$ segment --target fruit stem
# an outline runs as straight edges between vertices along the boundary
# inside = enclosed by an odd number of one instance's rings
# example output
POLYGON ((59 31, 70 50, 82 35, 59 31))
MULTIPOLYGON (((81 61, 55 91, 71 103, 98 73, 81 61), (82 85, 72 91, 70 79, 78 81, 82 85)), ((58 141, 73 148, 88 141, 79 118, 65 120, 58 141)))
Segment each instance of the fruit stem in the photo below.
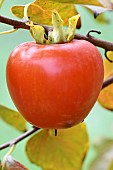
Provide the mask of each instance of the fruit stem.
POLYGON ((57 132, 58 132, 56 128, 55 130, 55 136, 57 136, 57 132))

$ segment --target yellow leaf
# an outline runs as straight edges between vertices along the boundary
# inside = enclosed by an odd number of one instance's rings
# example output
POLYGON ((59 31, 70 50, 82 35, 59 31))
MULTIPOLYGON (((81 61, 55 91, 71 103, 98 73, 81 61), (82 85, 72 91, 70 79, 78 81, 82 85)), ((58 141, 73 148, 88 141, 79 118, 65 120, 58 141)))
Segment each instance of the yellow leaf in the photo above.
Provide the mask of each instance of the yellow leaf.
POLYGON ((89 0, 91 1, 87 0, 51 0, 49 1, 53 1, 65 3, 69 3, 78 4, 89 5, 102 6, 102 4, 98 1, 100 0, 89 0))
MULTIPOLYGON (((108 110, 113 110, 113 84, 110 85, 102 90, 100 93, 98 100, 101 105, 105 108, 110 109, 108 110)), ((113 63, 111 63, 106 59, 104 59, 104 78, 105 80, 110 77, 113 76, 113 63)), ((108 58, 112 60, 113 60, 113 52, 111 51, 107 53, 108 58)))
POLYGON ((71 128, 62 130, 58 130, 58 132, 57 136, 54 136, 54 130, 43 130, 38 133, 30 138, 26 146, 26 150, 28 157, 31 162, 36 164, 40 166, 44 169, 59 170, 81 170, 82 165, 88 149, 89 144, 88 141, 88 137, 86 127, 84 123, 82 123, 78 125, 71 128))
MULTIPOLYGON (((28 11, 28 16, 29 16, 31 21, 36 22, 40 24, 48 25, 52 25, 52 11, 53 9, 57 10, 58 14, 59 13, 65 24, 63 25, 68 25, 68 19, 73 16, 77 14, 78 14, 78 13, 74 5, 73 4, 53 2, 51 2, 47 0, 37 0, 29 6, 28 11)), ((12 13, 16 16, 20 18, 23 18, 24 14, 24 6, 13 6, 11 9, 12 13)), ((79 23, 80 25, 80 22, 79 23)))
POLYGON ((108 170, 113 170, 113 161, 112 161, 108 170))
POLYGON ((20 115, 21 114, 4 106, 0 105, 0 117, 7 123, 19 130, 23 132, 26 131, 26 122, 24 118, 20 115))
POLYGON ((0 0, 0 8, 1 8, 4 2, 4 0, 0 0))
POLYGON ((109 10, 113 10, 112 5, 113 7, 113 3, 109 0, 101 0, 95 1, 95 2, 91 0, 92 1, 88 1, 90 2, 88 3, 84 1, 82 2, 84 3, 81 3, 83 6, 91 10, 92 12, 93 10, 94 16, 96 19, 98 15, 104 12, 109 10), (86 3, 88 4, 83 4, 86 3), (97 4, 100 3, 102 4, 97 4))

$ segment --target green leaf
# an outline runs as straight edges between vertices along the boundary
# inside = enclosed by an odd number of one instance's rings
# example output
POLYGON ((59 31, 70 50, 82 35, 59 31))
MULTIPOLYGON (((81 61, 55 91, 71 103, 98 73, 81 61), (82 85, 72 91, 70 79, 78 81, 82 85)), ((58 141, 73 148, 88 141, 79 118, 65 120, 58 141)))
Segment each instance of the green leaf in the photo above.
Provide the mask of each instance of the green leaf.
POLYGON ((4 106, 0 105, 0 117, 7 123, 19 130, 23 132, 26 131, 26 123, 25 119, 21 116, 21 114, 4 106))
MULTIPOLYGON (((78 13, 74 5, 72 4, 67 4, 63 3, 53 2, 48 1, 48 2, 45 0, 41 1, 43 0, 37 0, 29 6, 28 11, 28 16, 29 16, 31 21, 36 22, 40 24, 48 25, 52 25, 52 11, 53 9, 57 10, 57 11, 60 15, 64 22, 64 25, 68 25, 68 19, 77 14, 78 14, 78 13)), ((24 16, 24 6, 13 6, 11 9, 12 13, 16 16, 20 18, 23 18, 24 16)), ((80 27, 80 22, 77 24, 79 24, 78 27, 80 27)))
POLYGON ((43 169, 47 170, 63 170, 61 169, 70 170, 81 170, 82 165, 88 149, 89 144, 87 131, 84 123, 82 123, 78 125, 68 129, 58 130, 58 133, 56 137, 54 134, 54 130, 43 130, 31 137, 28 141, 26 146, 26 150, 28 157, 31 162, 36 164, 42 167, 43 169))
POLYGON ((15 160, 14 159, 10 154, 9 157, 8 155, 4 163, 3 168, 4 166, 3 170, 28 170, 26 167, 17 161, 15 160))
POLYGON ((113 169, 109 169, 112 167, 113 167, 113 140, 105 140, 104 142, 104 140, 98 144, 95 149, 96 149, 97 153, 97 155, 91 163, 88 169, 89 170, 113 170, 113 169))

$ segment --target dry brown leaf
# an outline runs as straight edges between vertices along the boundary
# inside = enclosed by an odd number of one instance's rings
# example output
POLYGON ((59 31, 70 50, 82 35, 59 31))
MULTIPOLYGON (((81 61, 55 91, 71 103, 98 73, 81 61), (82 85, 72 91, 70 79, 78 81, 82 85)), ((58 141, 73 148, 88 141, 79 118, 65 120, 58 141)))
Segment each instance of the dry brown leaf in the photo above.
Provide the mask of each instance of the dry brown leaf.
POLYGON ((13 159, 13 158, 10 154, 5 160, 3 167, 4 167, 3 170, 28 170, 26 167, 19 162, 13 159))

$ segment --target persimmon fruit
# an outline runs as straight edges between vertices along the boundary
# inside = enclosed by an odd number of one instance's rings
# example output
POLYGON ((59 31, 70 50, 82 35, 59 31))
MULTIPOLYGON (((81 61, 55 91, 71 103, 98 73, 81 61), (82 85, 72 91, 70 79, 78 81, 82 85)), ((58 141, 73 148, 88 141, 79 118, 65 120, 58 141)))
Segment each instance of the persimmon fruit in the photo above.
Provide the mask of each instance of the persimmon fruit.
POLYGON ((67 128, 75 125, 83 121, 83 120, 88 114, 94 105, 96 101, 102 86, 104 73, 103 68, 103 63, 101 55, 97 48, 92 44, 84 40, 74 40, 68 43, 44 45, 33 42, 26 42, 18 46, 14 49, 10 55, 7 63, 6 72, 6 78, 9 92, 14 103, 17 108, 26 120, 32 124, 37 127, 50 129, 54 129, 67 128))

